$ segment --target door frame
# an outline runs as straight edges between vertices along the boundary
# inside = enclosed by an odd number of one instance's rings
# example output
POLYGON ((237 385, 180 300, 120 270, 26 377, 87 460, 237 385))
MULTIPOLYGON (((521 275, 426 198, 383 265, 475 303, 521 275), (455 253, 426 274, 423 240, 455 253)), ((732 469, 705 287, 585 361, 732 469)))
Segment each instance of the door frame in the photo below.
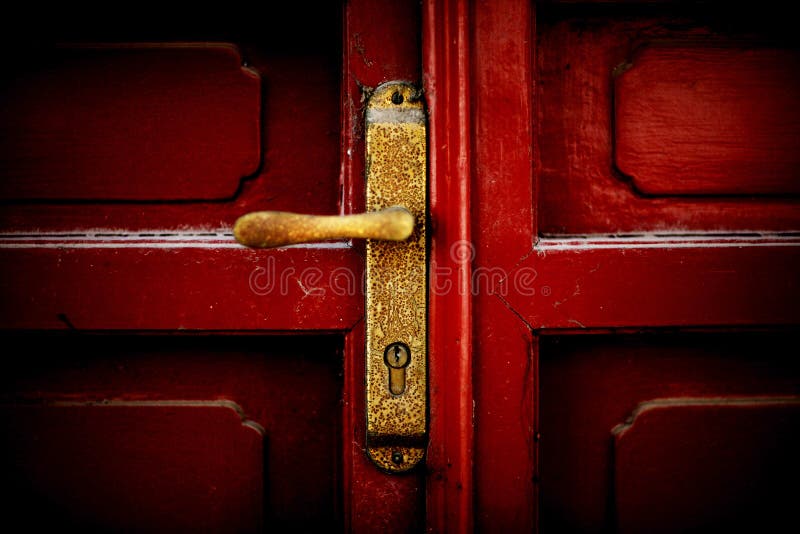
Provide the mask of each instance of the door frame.
POLYGON ((470 532, 474 529, 533 531, 536 523, 535 452, 535 340, 524 321, 506 304, 498 287, 522 257, 530 252, 535 234, 533 164, 533 9, 529 1, 505 0, 476 4, 463 0, 429 0, 423 6, 424 85, 430 116, 430 208, 432 225, 430 313, 430 353, 431 407, 427 525, 433 532, 470 532))

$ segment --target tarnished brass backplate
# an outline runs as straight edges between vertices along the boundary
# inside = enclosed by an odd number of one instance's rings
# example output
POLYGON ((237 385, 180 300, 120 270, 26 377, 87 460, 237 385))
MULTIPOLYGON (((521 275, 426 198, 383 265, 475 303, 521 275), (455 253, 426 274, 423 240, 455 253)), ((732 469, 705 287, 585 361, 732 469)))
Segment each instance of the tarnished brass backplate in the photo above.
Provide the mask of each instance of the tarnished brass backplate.
POLYGON ((367 286, 366 291, 366 383, 367 451, 373 462, 383 470, 396 473, 407 471, 419 463, 425 455, 427 424, 426 218, 426 119, 420 92, 409 83, 391 82, 378 87, 368 101, 366 113, 366 207, 369 212, 400 204, 410 211, 416 220, 413 235, 404 242, 367 240, 366 251, 367 286), (409 352, 408 362, 397 360, 404 368, 391 370, 388 347, 393 344, 401 345, 403 358, 409 352))

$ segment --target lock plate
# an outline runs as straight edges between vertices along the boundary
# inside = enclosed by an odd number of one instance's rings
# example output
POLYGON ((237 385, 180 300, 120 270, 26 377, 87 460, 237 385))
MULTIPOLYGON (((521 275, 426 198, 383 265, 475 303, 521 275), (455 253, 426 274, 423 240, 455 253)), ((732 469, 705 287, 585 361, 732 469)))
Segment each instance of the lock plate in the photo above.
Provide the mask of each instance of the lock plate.
POLYGON ((427 440, 427 421, 426 222, 426 119, 420 91, 410 84, 392 81, 377 87, 368 102, 366 112, 366 209, 372 211, 401 204, 415 216, 415 230, 408 240, 401 242, 366 240, 366 386, 367 454, 379 468, 392 473, 408 471, 423 459, 427 440))

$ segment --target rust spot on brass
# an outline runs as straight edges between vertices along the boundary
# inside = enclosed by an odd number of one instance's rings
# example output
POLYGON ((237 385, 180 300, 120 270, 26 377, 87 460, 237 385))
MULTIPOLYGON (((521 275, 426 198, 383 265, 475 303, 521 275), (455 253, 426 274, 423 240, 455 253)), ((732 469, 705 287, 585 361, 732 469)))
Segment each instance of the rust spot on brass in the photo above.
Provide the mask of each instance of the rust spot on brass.
POLYGON ((419 91, 410 84, 391 82, 378 87, 368 101, 366 115, 367 210, 378 210, 394 205, 405 206, 414 217, 414 227, 411 237, 402 243, 368 239, 366 250, 367 278, 366 297, 366 366, 367 452, 372 461, 383 470, 396 473, 409 470, 424 459, 427 427, 426 258, 426 119, 419 91))
POLYGON ((401 206, 391 206, 375 212, 342 216, 317 216, 275 211, 252 212, 239 218, 234 226, 234 236, 241 244, 251 247, 262 248, 283 246, 293 244, 355 238, 364 238, 395 241, 402 241, 408 238, 414 230, 415 218, 408 210, 401 206))

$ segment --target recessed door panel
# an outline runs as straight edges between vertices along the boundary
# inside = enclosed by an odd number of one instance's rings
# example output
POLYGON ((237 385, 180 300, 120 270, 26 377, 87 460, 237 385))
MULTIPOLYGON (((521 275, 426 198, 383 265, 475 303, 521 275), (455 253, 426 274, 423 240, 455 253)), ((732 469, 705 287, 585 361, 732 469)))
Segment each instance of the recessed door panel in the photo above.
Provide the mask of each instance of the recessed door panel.
POLYGON ((771 396, 757 397, 722 396, 717 398, 684 398, 658 399, 640 404, 627 422, 613 430, 613 491, 618 532, 662 532, 714 530, 779 530, 794 520, 793 508, 799 493, 790 489, 800 470, 796 452, 800 446, 797 429, 800 424, 800 398, 771 396))
POLYGON ((765 17, 701 6, 667 7, 604 4, 591 6, 542 4, 537 14, 536 79, 536 156, 539 170, 538 207, 539 232, 545 235, 728 232, 789 232, 800 226, 800 206, 796 198, 800 182, 797 155, 798 50, 796 40, 778 17, 765 17))
POLYGON ((714 46, 715 42, 699 43, 677 41, 643 45, 615 78, 614 103, 614 146, 616 166, 641 194, 658 196, 701 195, 708 196, 797 194, 800 190, 800 157, 797 150, 800 126, 800 53, 786 49, 751 46, 714 46))
POLYGON ((693 526, 713 529, 746 520, 753 526, 763 517, 792 513, 780 505, 788 495, 777 482, 800 475, 794 453, 800 386, 800 365, 784 348, 794 337, 786 334, 700 333, 692 334, 545 336, 540 340, 541 531, 605 531, 616 528, 629 532, 684 529, 693 526))
POLYGON ((262 429, 242 419, 235 404, 218 401, 113 401, 95 402, 56 401, 48 404, 0 406, 1 446, 5 484, 2 512, 8 520, 40 528, 122 529, 133 531, 206 529, 257 532, 263 523, 265 435, 262 429))
POLYGON ((240 214, 260 208, 335 214, 340 199, 341 6, 334 2, 310 10, 287 6, 273 6, 268 17, 248 15, 247 9, 193 14, 191 26, 152 16, 138 24, 134 13, 128 23, 97 25, 75 22, 47 31, 21 22, 13 35, 4 35, 0 54, 5 66, 0 77, 0 192, 0 227, 5 234, 80 233, 99 229, 128 234, 173 233, 177 228, 226 232, 240 214))
POLYGON ((337 530, 342 520, 340 475, 342 341, 339 337, 200 336, 16 335, 13 342, 26 347, 25 353, 9 360, 0 383, 0 440, 3 452, 0 462, 8 483, 3 487, 3 512, 6 517, 31 517, 43 525, 69 524, 82 528, 149 530, 209 529, 254 532, 267 525, 285 531, 305 531, 323 525, 337 530))
POLYGON ((234 45, 223 43, 143 43, 133 44, 57 47, 32 60, 19 72, 6 73, 7 80, 0 87, 0 135, 5 139, 0 148, 0 196, 4 200, 222 200, 236 195, 241 180, 257 171, 261 158, 261 74, 242 65, 243 57, 234 45))

